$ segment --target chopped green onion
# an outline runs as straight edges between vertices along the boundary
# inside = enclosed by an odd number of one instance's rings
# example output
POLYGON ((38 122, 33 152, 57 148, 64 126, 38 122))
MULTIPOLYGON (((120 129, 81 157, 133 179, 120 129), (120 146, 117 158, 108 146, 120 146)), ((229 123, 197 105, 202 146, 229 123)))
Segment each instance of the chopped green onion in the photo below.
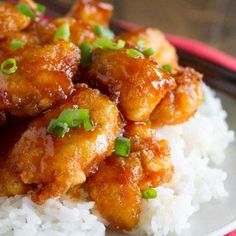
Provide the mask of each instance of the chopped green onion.
POLYGON ((91 60, 92 54, 93 48, 92 50, 92 45, 87 42, 83 42, 79 47, 81 51, 81 65, 83 66, 87 66, 91 60))
POLYGON ((64 123, 67 123, 68 127, 71 128, 79 128, 85 121, 89 120, 89 110, 87 109, 66 109, 59 115, 58 120, 64 123))
POLYGON ((64 137, 65 135, 69 130, 67 123, 64 123, 60 121, 57 119, 53 119, 50 123, 47 129, 48 133, 52 134, 59 137, 64 137))
POLYGON ((66 24, 61 25, 57 30, 54 36, 54 40, 56 41, 57 40, 62 40, 69 41, 70 37, 70 28, 68 23, 64 23, 66 24))
POLYGON ((115 140, 115 153, 120 156, 127 157, 129 156, 131 148, 131 143, 130 139, 122 137, 120 137, 115 140))
POLYGON ((44 14, 46 10, 46 6, 42 5, 44 4, 36 3, 36 5, 37 11, 41 13, 42 14, 44 14))
POLYGON ((148 48, 144 50, 143 49, 143 54, 147 56, 152 56, 155 52, 152 48, 148 48))
POLYGON ((139 39, 136 44, 138 48, 138 49, 143 50, 143 49, 145 46, 145 41, 141 39, 139 39))
POLYGON ((133 58, 138 59, 143 59, 144 57, 143 53, 135 49, 127 49, 126 52, 127 55, 133 58))
POLYGON ((13 39, 10 43, 10 49, 15 50, 23 47, 24 45, 25 47, 26 42, 24 41, 19 40, 15 40, 13 39))
POLYGON ((83 124, 85 131, 90 131, 93 127, 93 125, 90 119, 85 119, 87 120, 84 120, 83 124))
POLYGON ((101 25, 94 25, 93 28, 94 33, 98 36, 100 37, 104 37, 109 39, 113 39, 114 37, 114 33, 110 30, 101 25))
POLYGON ((151 188, 148 188, 142 191, 142 198, 147 199, 153 199, 157 197, 157 191, 155 189, 151 188))
POLYGON ((77 109, 71 108, 73 109, 67 109, 62 112, 61 113, 58 118, 51 121, 48 127, 48 132, 57 136, 63 137, 69 130, 69 128, 77 128, 81 127, 82 124, 85 130, 86 131, 90 131, 93 127, 93 125, 89 117, 89 110, 87 109, 77 109))
POLYGON ((169 72, 170 72, 172 71, 172 67, 170 65, 166 64, 167 65, 163 65, 162 68, 163 69, 169 72))
POLYGON ((6 59, 3 63, 2 61, 0 68, 2 73, 7 74, 5 75, 9 75, 15 73, 16 69, 17 71, 16 59, 14 58, 10 58, 6 59))
POLYGON ((104 38, 100 38, 96 40, 96 41, 92 44, 96 47, 104 49, 109 49, 118 50, 124 48, 125 44, 125 41, 121 40, 117 40, 119 41, 117 43, 112 41, 112 40, 102 37, 104 38))
POLYGON ((35 14, 29 6, 23 3, 18 3, 16 6, 16 7, 22 14, 27 16, 31 18, 32 19, 34 19, 36 17, 35 14))

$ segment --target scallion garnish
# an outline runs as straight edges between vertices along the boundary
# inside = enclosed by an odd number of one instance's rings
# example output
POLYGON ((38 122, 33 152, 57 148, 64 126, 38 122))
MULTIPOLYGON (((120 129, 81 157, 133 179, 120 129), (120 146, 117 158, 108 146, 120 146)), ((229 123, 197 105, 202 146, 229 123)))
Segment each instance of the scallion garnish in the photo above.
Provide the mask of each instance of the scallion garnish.
POLYGON ((155 189, 151 188, 148 188, 142 191, 142 198, 147 199, 153 199, 157 197, 157 191, 155 189))
POLYGON ((166 64, 167 65, 163 65, 162 68, 163 69, 169 72, 170 72, 172 71, 172 67, 170 65, 166 64))
POLYGON ((32 19, 33 19, 37 16, 35 14, 29 6, 23 3, 18 3, 16 6, 16 7, 22 14, 31 18, 32 19))
POLYGON ((120 137, 115 140, 115 153, 120 156, 127 157, 129 156, 131 148, 131 143, 130 139, 122 137, 120 137))
POLYGON ((55 135, 53 136, 64 137, 65 135, 69 130, 67 123, 64 123, 57 119, 53 119, 50 123, 47 129, 48 133, 55 135))
POLYGON ((93 28, 94 33, 98 36, 100 37, 104 37, 109 39, 113 39, 114 37, 114 33, 110 30, 101 25, 94 25, 93 28))
POLYGON ((124 48, 125 44, 125 41, 121 40, 116 41, 118 42, 113 42, 113 41, 107 38, 103 38, 105 37, 101 38, 100 38, 96 40, 96 41, 92 44, 96 47, 104 49, 109 49, 118 50, 124 48))
POLYGON ((37 11, 41 13, 42 14, 44 14, 46 10, 46 6, 42 5, 44 4, 36 3, 36 7, 37 11))
POLYGON ((85 119, 83 123, 83 124, 85 131, 90 131, 93 127, 93 125, 90 119, 85 119))
POLYGON ((89 120, 89 110, 87 109, 66 109, 59 115, 58 120, 62 122, 67 123, 68 127, 71 128, 79 128, 85 121, 89 120))
POLYGON ((138 59, 143 59, 144 57, 143 53, 135 49, 127 49, 126 52, 127 55, 133 58, 138 59))
POLYGON ((91 59, 92 55, 92 50, 93 52, 92 46, 91 44, 87 42, 83 42, 79 47, 81 51, 81 65, 83 66, 87 66, 89 63, 91 59))
POLYGON ((54 40, 56 41, 57 40, 62 40, 69 41, 70 37, 70 28, 68 23, 64 23, 66 24, 61 25, 57 30, 54 36, 54 40))
POLYGON ((58 118, 51 121, 48 127, 48 132, 57 136, 63 137, 69 130, 69 128, 78 128, 82 126, 82 124, 85 130, 86 131, 90 131, 93 127, 93 125, 90 119, 89 114, 89 110, 87 109, 80 109, 70 108, 72 109, 67 109, 60 113, 59 117, 58 118))
POLYGON ((155 52, 152 48, 148 48, 144 50, 143 49, 143 54, 147 56, 152 56, 155 52))
POLYGON ((17 40, 12 40, 10 43, 10 48, 11 50, 15 50, 23 47, 24 45, 25 47, 26 42, 25 41, 17 40))
POLYGON ((16 69, 17 71, 16 59, 14 58, 9 58, 7 59, 1 63, 0 70, 1 68, 1 72, 7 75, 9 75, 15 73, 16 69))

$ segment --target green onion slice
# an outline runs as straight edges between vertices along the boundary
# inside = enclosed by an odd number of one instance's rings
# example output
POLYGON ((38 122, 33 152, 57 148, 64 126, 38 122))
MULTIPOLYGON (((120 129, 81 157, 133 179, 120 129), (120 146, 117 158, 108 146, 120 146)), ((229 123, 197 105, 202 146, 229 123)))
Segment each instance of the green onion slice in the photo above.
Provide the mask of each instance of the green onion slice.
POLYGON ((89 110, 87 109, 66 109, 59 115, 58 120, 64 123, 67 123, 68 127, 71 128, 79 128, 85 121, 89 120, 89 110))
POLYGON ((14 40, 14 38, 10 43, 10 49, 14 50, 24 47, 26 43, 25 41, 18 40, 14 40))
POLYGON ((148 48, 144 50, 143 49, 143 54, 147 56, 152 56, 155 52, 152 48, 148 48))
POLYGON ((56 136, 63 137, 69 130, 69 128, 78 128, 82 126, 83 125, 85 131, 90 131, 93 127, 93 125, 90 119, 89 114, 89 110, 87 109, 80 109, 70 108, 72 109, 67 109, 62 112, 61 113, 58 118, 51 121, 48 127, 48 132, 56 136))
POLYGON ((127 49, 126 52, 127 55, 133 58, 138 59, 143 59, 144 57, 143 53, 135 49, 127 49))
POLYGON ((157 191, 155 189, 151 188, 148 188, 142 191, 142 198, 147 199, 153 199, 157 197, 157 191))
POLYGON ((114 34, 112 31, 107 28, 103 27, 105 26, 99 25, 95 25, 94 24, 93 29, 94 32, 97 36, 107 38, 109 39, 113 39, 115 35, 114 34))
POLYGON ((169 72, 170 72, 172 71, 172 67, 170 65, 166 64, 167 65, 163 65, 162 68, 163 69, 169 72))
POLYGON ((107 38, 105 38, 103 37, 98 39, 92 44, 96 47, 104 49, 110 49, 117 50, 121 49, 125 47, 125 41, 121 40, 118 40, 118 42, 114 42, 111 40, 107 38))
POLYGON ((131 148, 131 143, 130 139, 122 137, 120 137, 115 140, 115 153, 120 156, 127 157, 129 156, 131 148))
POLYGON ((35 14, 29 6, 23 3, 18 3, 16 6, 16 7, 22 14, 31 18, 32 19, 33 19, 37 16, 35 14))
POLYGON ((47 129, 48 133, 55 135, 53 136, 64 137, 65 135, 69 130, 67 123, 64 123, 62 122, 57 119, 53 119, 50 123, 47 129))
POLYGON ((93 126, 93 125, 90 119, 85 119, 87 120, 84 120, 83 124, 85 131, 89 131, 92 130, 93 126))
POLYGON ((81 65, 83 66, 87 66, 91 60, 92 54, 92 50, 93 52, 92 46, 91 44, 87 42, 83 42, 79 47, 81 51, 81 65))
POLYGON ((0 68, 2 73, 7 74, 5 75, 9 75, 15 73, 17 69, 16 60, 15 58, 10 58, 6 59, 3 63, 2 61, 0 68))
POLYGON ((46 6, 42 5, 44 4, 36 3, 36 7, 37 11, 41 13, 42 14, 44 14, 46 11, 46 6))
POLYGON ((57 30, 54 36, 54 41, 58 40, 62 40, 69 41, 70 37, 70 28, 68 23, 64 23, 66 24, 61 25, 57 30))

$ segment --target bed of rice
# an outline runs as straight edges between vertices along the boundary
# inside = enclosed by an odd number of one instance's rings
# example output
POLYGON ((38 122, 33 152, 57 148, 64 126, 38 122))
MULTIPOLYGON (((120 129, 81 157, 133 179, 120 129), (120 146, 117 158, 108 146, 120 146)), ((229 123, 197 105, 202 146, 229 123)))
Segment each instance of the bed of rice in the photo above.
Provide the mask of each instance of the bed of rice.
MULTIPOLYGON (((139 225, 133 232, 134 235, 166 235, 170 233, 180 234, 183 229, 189 227, 188 218, 199 209, 201 203, 210 201, 212 198, 218 199, 228 196, 224 188, 224 181, 227 175, 218 167, 225 157, 224 150, 234 138, 234 133, 228 129, 226 122, 226 113, 222 108, 220 100, 216 98, 213 92, 209 88, 204 87, 205 94, 204 103, 196 115, 189 121, 185 124, 173 127, 166 127, 157 131, 157 138, 168 138, 172 152, 172 157, 175 168, 175 175, 172 183, 167 186, 157 187, 158 197, 153 200, 143 200, 143 209, 139 225)), ((100 236, 105 235, 105 226, 93 212, 94 203, 85 201, 78 203, 69 201, 68 199, 52 199, 42 206, 37 206, 27 197, 16 196, 11 198, 0 197, 0 235, 29 236, 100 236)))

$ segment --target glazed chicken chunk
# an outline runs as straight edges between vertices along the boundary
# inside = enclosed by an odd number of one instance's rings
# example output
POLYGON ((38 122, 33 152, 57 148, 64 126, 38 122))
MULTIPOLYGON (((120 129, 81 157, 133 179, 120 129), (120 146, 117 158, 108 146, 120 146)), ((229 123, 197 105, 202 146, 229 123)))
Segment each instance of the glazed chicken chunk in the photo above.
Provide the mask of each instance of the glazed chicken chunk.
POLYGON ((117 102, 121 111, 126 118, 132 121, 145 121, 149 119, 150 115, 156 106, 165 95, 167 91, 173 89, 175 86, 175 81, 170 74, 160 68, 157 62, 149 59, 150 58, 134 58, 128 55, 126 49, 118 50, 100 49, 96 49, 93 54, 91 62, 88 68, 86 68, 82 74, 86 82, 107 92, 113 100, 117 102))
POLYGON ((129 230, 133 228, 138 222, 141 209, 141 191, 151 187, 156 187, 162 184, 171 181, 173 173, 173 165, 171 164, 170 153, 167 141, 163 140, 156 140, 154 137, 154 131, 144 124, 129 124, 125 129, 125 135, 131 139, 131 154, 127 157, 120 157, 114 154, 101 163, 97 172, 88 179, 88 188, 90 196, 95 202, 97 208, 102 216, 109 222, 112 227, 122 229, 129 230))
POLYGON ((71 94, 73 90, 72 78, 77 72, 80 59, 80 52, 78 48, 71 43, 63 41, 60 41, 44 46, 29 46, 17 51, 11 55, 16 64, 16 72, 9 74, 0 73, 0 111, 10 113, 17 116, 34 116, 40 113, 40 112, 49 108, 56 103, 67 98, 67 96, 71 94))
POLYGON ((30 17, 26 16, 19 12, 19 11, 16 7, 16 6, 9 3, 4 2, 0 2, 0 38, 3 38, 14 32, 16 32, 24 29, 29 25, 31 21, 30 17))
POLYGON ((174 76, 176 79, 177 86, 175 90, 168 91, 163 100, 157 106, 153 112, 150 119, 152 123, 153 127, 159 127, 165 125, 176 125, 184 122, 194 115, 202 103, 203 96, 202 87, 202 75, 197 72, 191 68, 187 68, 183 69, 180 69, 174 76))
POLYGON ((113 9, 112 5, 109 4, 98 0, 77 0, 70 12, 69 12, 68 16, 74 17, 76 19, 92 25, 94 24, 98 24, 106 26, 108 26, 108 25, 110 21, 113 9))
POLYGON ((93 42, 97 37, 93 30, 91 25, 86 23, 82 21, 79 21, 73 18, 67 17, 63 18, 59 18, 53 21, 53 22, 57 28, 58 28, 64 24, 68 24, 70 29, 70 41, 79 46, 82 43, 86 41, 87 42, 93 42))
POLYGON ((154 55, 151 56, 156 59, 161 66, 168 65, 172 66, 173 68, 178 67, 178 59, 177 54, 175 49, 167 40, 162 32, 157 29, 149 28, 141 28, 143 29, 138 29, 134 31, 122 34, 117 38, 119 38, 125 40, 130 46, 143 50, 151 48, 154 50, 154 55))
POLYGON ((28 186, 33 191, 32 196, 33 200, 40 204, 53 197, 60 196, 65 193, 72 187, 84 183, 86 178, 97 164, 112 153, 115 139, 120 133, 120 123, 118 110, 114 104, 106 97, 102 95, 96 90, 90 89, 83 85, 79 85, 74 93, 64 102, 31 123, 18 142, 16 143, 8 157, 8 164, 1 173, 0 193, 6 195, 21 194, 28 186), (93 122, 93 129, 89 131, 84 130, 84 127, 71 129, 64 137, 58 137, 48 133, 47 128, 51 120, 57 118, 63 110, 70 108, 78 108, 89 109, 91 121, 93 122), (18 183, 14 185, 13 191, 8 184, 13 182, 18 183), (13 192, 18 189, 20 192, 13 192))

